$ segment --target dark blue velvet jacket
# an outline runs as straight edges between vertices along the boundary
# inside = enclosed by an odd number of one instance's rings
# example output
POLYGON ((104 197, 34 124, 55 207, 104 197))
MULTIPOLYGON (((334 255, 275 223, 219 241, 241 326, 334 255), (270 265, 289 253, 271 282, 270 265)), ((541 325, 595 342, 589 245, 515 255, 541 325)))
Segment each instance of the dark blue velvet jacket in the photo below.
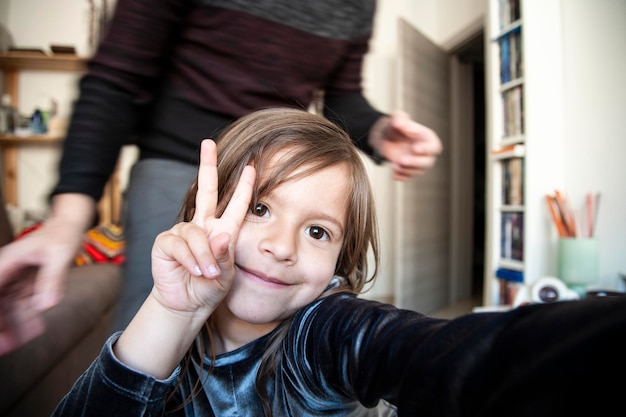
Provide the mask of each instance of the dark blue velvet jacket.
MULTIPOLYGON (((569 302, 521 307, 506 313, 471 314, 451 321, 436 319, 414 312, 344 294, 336 294, 315 302, 298 312, 283 343, 282 358, 268 386, 274 416, 431 416, 549 416, 590 414, 599 415, 619 407, 621 384, 610 382, 626 376, 626 297, 569 302)), ((166 380, 157 380, 127 368, 115 359, 111 348, 118 335, 109 340, 99 356, 58 406, 54 416, 263 416, 262 406, 254 384, 261 357, 270 334, 238 349, 192 367, 175 390, 180 368, 166 380), (176 408, 187 398, 199 375, 204 375, 201 391, 178 411, 164 412, 176 408)))

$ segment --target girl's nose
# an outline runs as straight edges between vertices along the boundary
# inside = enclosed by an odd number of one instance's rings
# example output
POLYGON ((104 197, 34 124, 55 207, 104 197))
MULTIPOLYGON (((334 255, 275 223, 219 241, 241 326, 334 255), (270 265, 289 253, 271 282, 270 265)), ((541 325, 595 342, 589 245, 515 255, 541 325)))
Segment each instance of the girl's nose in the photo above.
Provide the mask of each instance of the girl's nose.
POLYGON ((296 231, 284 226, 279 227, 275 227, 272 232, 268 232, 260 242, 260 248, 263 252, 272 256, 277 260, 283 262, 294 263, 297 259, 297 231, 296 231))

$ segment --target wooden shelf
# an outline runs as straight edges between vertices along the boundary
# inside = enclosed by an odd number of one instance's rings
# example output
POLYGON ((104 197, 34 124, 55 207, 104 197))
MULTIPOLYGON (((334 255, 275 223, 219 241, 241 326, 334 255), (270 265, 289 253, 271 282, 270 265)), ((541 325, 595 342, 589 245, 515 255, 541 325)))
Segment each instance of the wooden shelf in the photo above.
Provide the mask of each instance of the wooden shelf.
POLYGON ((30 144, 34 145, 57 144, 61 143, 65 139, 60 136, 54 136, 45 134, 29 135, 25 136, 21 135, 4 134, 0 134, 0 145, 26 145, 30 144))
MULTIPOLYGON (((86 70, 88 58, 69 54, 57 54, 49 55, 44 53, 30 52, 11 52, 7 53, 0 53, 0 70, 4 78, 4 93, 10 94, 14 107, 18 107, 19 73, 24 70, 51 71, 60 71, 81 73, 86 70)), ((64 136, 45 134, 20 135, 12 134, 0 134, 0 148, 2 159, 2 185, 6 203, 19 206, 18 195, 18 150, 28 146, 61 146, 64 140, 64 136)), ((101 224, 114 223, 119 223, 121 216, 121 193, 119 188, 118 167, 107 184, 102 198, 98 205, 101 224)))
POLYGON ((0 53, 0 68, 11 70, 42 70, 65 71, 74 71, 79 72, 85 70, 88 58, 70 54, 56 54, 52 55, 33 53, 19 52, 0 53))

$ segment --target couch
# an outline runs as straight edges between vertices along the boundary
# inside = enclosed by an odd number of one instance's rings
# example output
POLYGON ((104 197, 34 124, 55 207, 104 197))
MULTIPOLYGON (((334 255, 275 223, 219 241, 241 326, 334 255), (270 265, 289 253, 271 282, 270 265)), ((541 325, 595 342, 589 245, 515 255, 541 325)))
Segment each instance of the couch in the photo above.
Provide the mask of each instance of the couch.
MULTIPOLYGON (((121 281, 120 266, 113 263, 93 263, 88 265, 72 267, 67 278, 66 293, 60 305, 44 313, 46 328, 45 333, 17 350, 0 357, 0 417, 30 417, 49 416, 62 396, 69 390, 75 380, 89 365, 97 355, 111 332, 111 319, 114 310, 121 281)), ((5 205, 0 192, 0 247, 13 239, 12 229, 8 220, 5 205)))

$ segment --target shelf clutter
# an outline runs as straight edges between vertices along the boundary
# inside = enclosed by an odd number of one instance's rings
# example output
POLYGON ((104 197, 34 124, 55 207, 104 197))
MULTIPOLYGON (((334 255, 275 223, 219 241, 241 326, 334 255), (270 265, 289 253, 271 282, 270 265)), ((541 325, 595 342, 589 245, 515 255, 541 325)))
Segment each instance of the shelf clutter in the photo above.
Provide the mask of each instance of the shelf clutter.
MULTIPOLYGON (((3 93, 11 97, 11 106, 19 108, 19 73, 26 70, 43 71, 58 71, 82 73, 87 69, 88 57, 77 56, 71 47, 51 45, 51 52, 35 49, 21 49, 0 53, 0 69, 4 75, 3 93)), ((39 133, 39 131, 17 130, 11 133, 0 134, 0 149, 2 153, 2 187, 7 204, 19 207, 18 190, 18 151, 24 147, 48 146, 59 147, 63 143, 66 124, 66 120, 55 120, 56 124, 49 123, 47 133, 39 133)), ((121 217, 121 195, 118 170, 116 169, 105 190, 103 198, 99 203, 100 220, 102 224, 118 224, 121 217)))

